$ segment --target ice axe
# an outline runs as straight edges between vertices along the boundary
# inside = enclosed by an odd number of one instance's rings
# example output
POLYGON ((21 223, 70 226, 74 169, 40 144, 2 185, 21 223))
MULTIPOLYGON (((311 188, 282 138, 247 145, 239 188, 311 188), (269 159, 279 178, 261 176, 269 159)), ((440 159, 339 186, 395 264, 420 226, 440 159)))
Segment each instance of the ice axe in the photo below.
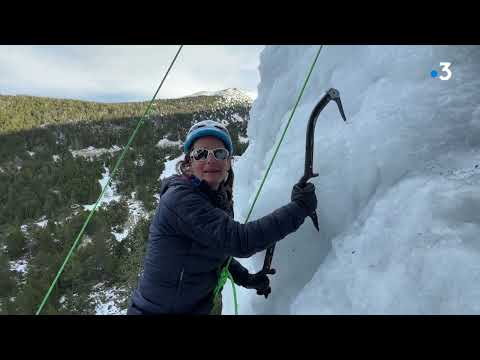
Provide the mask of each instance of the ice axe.
MULTIPOLYGON (((314 137, 316 121, 321 112, 330 101, 332 100, 336 102, 343 120, 346 122, 346 118, 341 101, 339 90, 332 88, 330 88, 316 105, 311 113, 307 127, 306 140, 305 165, 304 175, 300 178, 299 184, 306 184, 308 180, 319 175, 319 174, 313 172, 314 137)), ((274 243, 272 246, 267 249, 262 270, 263 274, 271 274, 271 266, 275 245, 274 243)), ((319 231, 318 219, 315 211, 309 215, 317 231, 319 231)), ((267 298, 268 294, 264 296, 267 298)))
MULTIPOLYGON (((298 183, 302 184, 306 184, 308 180, 319 175, 319 174, 313 172, 314 137, 316 121, 320 113, 331 100, 336 102, 341 115, 346 123, 346 117, 344 113, 340 97, 339 91, 331 87, 317 104, 313 110, 310 117, 307 128, 306 140, 305 167, 304 174, 298 183)), ((319 231, 318 220, 315 210, 313 213, 309 215, 317 231, 319 231)))

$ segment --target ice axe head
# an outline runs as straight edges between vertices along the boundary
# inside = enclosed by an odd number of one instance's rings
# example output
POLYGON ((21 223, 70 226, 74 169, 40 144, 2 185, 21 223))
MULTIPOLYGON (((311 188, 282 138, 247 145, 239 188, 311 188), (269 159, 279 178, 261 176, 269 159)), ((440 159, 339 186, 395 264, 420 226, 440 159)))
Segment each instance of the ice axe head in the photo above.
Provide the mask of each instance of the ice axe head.
POLYGON ((347 121, 346 118, 341 101, 339 91, 333 88, 330 88, 327 93, 331 100, 335 101, 336 102, 342 117, 345 122, 347 121))

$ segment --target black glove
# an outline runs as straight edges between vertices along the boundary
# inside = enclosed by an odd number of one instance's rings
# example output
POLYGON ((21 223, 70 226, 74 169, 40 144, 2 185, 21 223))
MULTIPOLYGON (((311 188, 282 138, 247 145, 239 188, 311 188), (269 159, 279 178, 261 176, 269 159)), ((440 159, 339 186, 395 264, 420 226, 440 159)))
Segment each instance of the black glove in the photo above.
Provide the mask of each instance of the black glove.
POLYGON ((249 274, 245 282, 242 286, 248 289, 255 289, 258 295, 264 295, 266 299, 271 292, 270 282, 267 275, 272 275, 276 273, 275 269, 271 269, 265 273, 261 271, 255 274, 249 274))
POLYGON ((298 183, 293 186, 291 197, 291 200, 296 202, 298 205, 306 210, 307 214, 311 214, 316 210, 317 206, 317 199, 315 193, 315 188, 314 184, 310 183, 303 184, 298 183))
POLYGON ((255 274, 250 274, 247 269, 242 266, 236 259, 232 258, 229 266, 229 270, 235 283, 240 286, 244 287, 248 289, 253 289, 257 290, 257 295, 263 295, 267 298, 271 291, 268 275, 272 275, 276 273, 275 269, 270 269, 268 272, 264 273, 261 271, 255 274))

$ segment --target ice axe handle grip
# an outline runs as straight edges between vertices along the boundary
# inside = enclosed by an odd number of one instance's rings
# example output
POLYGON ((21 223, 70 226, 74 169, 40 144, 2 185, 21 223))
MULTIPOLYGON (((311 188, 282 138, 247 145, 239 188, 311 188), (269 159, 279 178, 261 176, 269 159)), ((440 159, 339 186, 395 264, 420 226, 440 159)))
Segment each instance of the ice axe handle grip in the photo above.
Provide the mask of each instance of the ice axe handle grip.
POLYGON ((262 270, 263 273, 265 274, 270 271, 271 267, 272 260, 275 247, 275 242, 273 245, 268 248, 267 247, 266 254, 262 270))
MULTIPOLYGON (((274 275, 275 271, 271 269, 271 265, 273 257, 275 246, 275 242, 271 247, 267 248, 263 266, 262 271, 263 274, 270 274, 274 275)), ((264 294, 264 295, 267 300, 269 294, 268 292, 264 294)))
MULTIPOLYGON (((314 173, 310 170, 309 174, 307 174, 303 175, 299 182, 302 186, 306 186, 305 185, 310 178, 316 177, 320 174, 316 173, 314 173)), ((315 209, 309 216, 311 219, 316 230, 319 231, 318 219, 315 209)))

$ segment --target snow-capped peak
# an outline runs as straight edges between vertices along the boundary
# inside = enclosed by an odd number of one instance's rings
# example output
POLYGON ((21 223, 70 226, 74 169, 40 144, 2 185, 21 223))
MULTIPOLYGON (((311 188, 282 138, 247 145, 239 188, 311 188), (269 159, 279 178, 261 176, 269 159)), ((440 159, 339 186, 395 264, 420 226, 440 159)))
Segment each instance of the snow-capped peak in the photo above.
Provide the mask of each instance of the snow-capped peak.
POLYGON ((197 92, 185 97, 207 96, 220 96, 226 98, 243 102, 247 102, 251 103, 252 102, 252 98, 245 92, 237 88, 228 88, 223 90, 217 91, 205 91, 197 92))

